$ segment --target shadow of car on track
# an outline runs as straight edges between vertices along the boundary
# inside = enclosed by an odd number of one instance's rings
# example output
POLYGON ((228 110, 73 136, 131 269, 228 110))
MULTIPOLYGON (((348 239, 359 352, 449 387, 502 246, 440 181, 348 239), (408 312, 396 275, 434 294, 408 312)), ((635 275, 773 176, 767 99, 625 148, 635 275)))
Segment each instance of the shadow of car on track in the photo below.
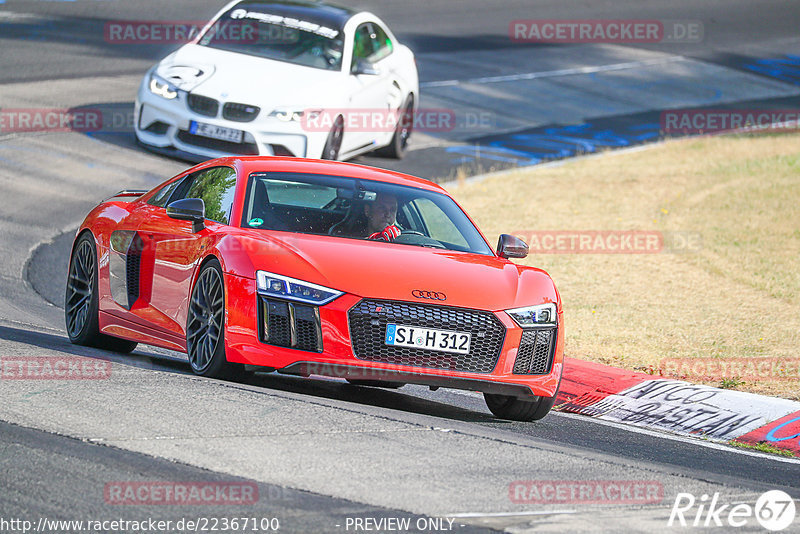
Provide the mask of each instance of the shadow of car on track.
MULTIPOLYGON (((303 378, 275 373, 256 372, 237 382, 227 382, 232 385, 256 386, 248 390, 257 393, 286 392, 308 396, 310 400, 321 398, 348 402, 359 405, 385 408, 422 415, 427 415, 466 422, 498 422, 489 414, 396 391, 378 388, 353 385, 337 379, 303 378)), ((160 354, 140 349, 126 355, 71 344, 66 336, 14 327, 0 326, 0 339, 40 348, 46 351, 102 360, 139 369, 147 369, 180 375, 189 375, 197 380, 217 382, 221 381, 195 376, 191 371, 188 361, 179 354, 160 354)), ((479 399, 475 399, 475 409, 481 409, 479 399)), ((41 354, 36 356, 55 356, 55 354, 41 354)), ((24 357, 6 354, 9 358, 24 357)), ((25 356, 35 356, 28 351, 25 356)))

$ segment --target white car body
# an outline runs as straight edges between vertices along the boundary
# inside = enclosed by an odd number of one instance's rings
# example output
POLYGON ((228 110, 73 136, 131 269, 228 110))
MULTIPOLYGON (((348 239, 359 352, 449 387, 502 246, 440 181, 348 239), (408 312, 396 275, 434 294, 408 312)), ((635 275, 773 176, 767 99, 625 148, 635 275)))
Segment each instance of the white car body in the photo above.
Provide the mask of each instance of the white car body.
POLYGON ((402 111, 410 102, 415 112, 419 99, 419 82, 414 56, 410 49, 399 43, 386 25, 373 14, 317 3, 301 5, 302 9, 322 8, 346 21, 339 29, 344 40, 341 56, 341 68, 337 70, 313 67, 200 45, 204 34, 218 19, 239 5, 265 7, 271 12, 296 7, 298 3, 262 2, 235 0, 220 10, 196 38, 168 56, 149 70, 140 84, 135 105, 134 127, 137 139, 148 148, 205 159, 235 154, 284 155, 321 159, 331 128, 308 127, 296 114, 313 110, 325 110, 336 114, 345 109, 344 129, 339 150, 331 159, 343 160, 392 144, 396 131, 389 125, 367 131, 362 127, 348 128, 346 110, 371 110, 390 113, 402 111), (354 36, 357 29, 368 23, 383 30, 391 43, 388 55, 366 65, 368 73, 350 73, 354 63, 354 36), (260 109, 251 120, 231 120, 227 104, 241 104, 230 109, 243 111, 249 119, 254 108, 260 109), (219 103, 215 113, 206 98, 219 103))

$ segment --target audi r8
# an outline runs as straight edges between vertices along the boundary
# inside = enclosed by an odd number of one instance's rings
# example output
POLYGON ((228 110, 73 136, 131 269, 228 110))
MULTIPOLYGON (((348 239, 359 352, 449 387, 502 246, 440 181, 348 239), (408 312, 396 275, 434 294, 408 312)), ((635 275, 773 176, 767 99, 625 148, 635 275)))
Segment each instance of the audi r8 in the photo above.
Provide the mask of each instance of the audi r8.
POLYGON ((228 378, 254 370, 309 376, 340 377, 358 385, 396 387, 409 384, 482 391, 489 408, 497 417, 531 421, 545 416, 554 403, 562 374, 564 333, 562 307, 558 291, 546 271, 513 263, 509 258, 524 258, 529 248, 521 239, 503 233, 494 249, 460 206, 442 187, 426 180, 394 172, 339 162, 275 157, 230 157, 206 161, 147 191, 123 191, 95 207, 80 226, 72 248, 65 302, 66 327, 71 342, 127 352, 141 342, 187 353, 192 372, 202 376, 228 378), (374 233, 368 226, 375 221, 388 230, 374 233))
POLYGON ((327 4, 323 2, 237 0, 224 7, 193 40, 149 69, 139 87, 134 110, 134 127, 137 140, 146 147, 198 160, 228 155, 273 155, 345 160, 376 149, 391 157, 403 157, 413 126, 413 117, 419 98, 418 74, 413 52, 397 40, 386 24, 373 14, 327 4))

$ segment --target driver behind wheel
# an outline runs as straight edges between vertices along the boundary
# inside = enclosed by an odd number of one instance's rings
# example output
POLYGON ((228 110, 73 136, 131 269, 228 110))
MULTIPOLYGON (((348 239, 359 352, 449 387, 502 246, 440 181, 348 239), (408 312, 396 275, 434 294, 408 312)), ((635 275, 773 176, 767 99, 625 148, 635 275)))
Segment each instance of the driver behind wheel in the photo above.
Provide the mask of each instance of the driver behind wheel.
POLYGON ((373 202, 367 203, 364 207, 364 212, 367 219, 367 225, 366 229, 367 239, 375 240, 392 241, 401 235, 401 230, 396 224, 396 218, 398 206, 397 198, 393 195, 389 194, 379 194, 373 202))

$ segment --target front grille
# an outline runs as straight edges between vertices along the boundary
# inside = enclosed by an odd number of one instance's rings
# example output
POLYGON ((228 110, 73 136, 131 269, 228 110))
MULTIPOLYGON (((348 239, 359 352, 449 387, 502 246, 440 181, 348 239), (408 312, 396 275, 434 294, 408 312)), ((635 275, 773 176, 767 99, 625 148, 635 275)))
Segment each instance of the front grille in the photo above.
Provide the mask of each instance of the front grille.
POLYGON ((260 111, 259 107, 246 104, 232 102, 228 102, 223 107, 223 112, 222 114, 225 119, 238 122, 250 122, 256 118, 260 111))
POLYGON ((141 252, 143 248, 143 244, 141 239, 138 234, 135 234, 128 248, 126 258, 126 285, 128 298, 127 303, 130 310, 139 296, 140 276, 141 252))
POLYGON ((490 312, 450 307, 402 302, 364 299, 348 312, 351 339, 355 356, 362 360, 420 367, 480 373, 491 373, 498 360, 505 336, 505 326, 490 312), (471 333, 470 352, 463 354, 385 345, 386 328, 388 323, 471 333))
POLYGON ((193 134, 185 130, 180 130, 177 136, 179 140, 187 144, 197 146, 231 154, 246 155, 258 155, 259 153, 256 143, 237 143, 209 138, 193 134))
POLYGON ((219 103, 216 99, 190 93, 187 100, 188 106, 191 110, 198 114, 210 117, 216 117, 218 112, 219 103))
POLYGON ((314 352, 322 352, 322 341, 321 326, 318 307, 260 297, 259 309, 260 339, 265 343, 272 345, 314 352))
POLYGON ((550 371, 555 347, 556 335, 557 330, 553 328, 551 329, 527 330, 523 331, 520 345, 513 370, 513 374, 546 374, 550 371))

